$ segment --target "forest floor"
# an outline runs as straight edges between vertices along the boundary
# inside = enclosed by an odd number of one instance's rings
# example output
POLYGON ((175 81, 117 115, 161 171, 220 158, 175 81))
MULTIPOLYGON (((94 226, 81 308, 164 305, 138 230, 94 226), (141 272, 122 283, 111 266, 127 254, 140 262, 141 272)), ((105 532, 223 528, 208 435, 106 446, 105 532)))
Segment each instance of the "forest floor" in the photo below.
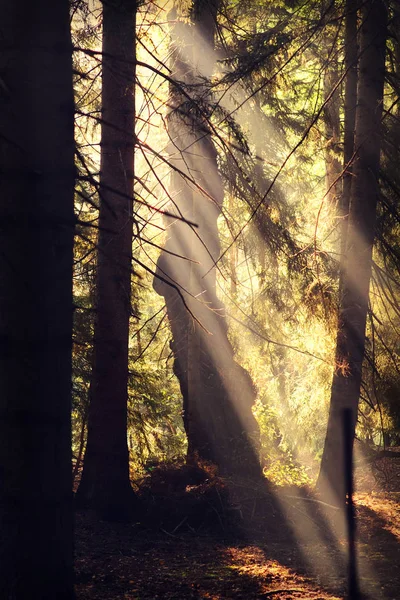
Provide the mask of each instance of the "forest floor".
MULTIPOLYGON (((176 484, 177 470, 173 484, 167 473, 152 482, 142 494, 144 503, 153 505, 145 518, 131 524, 102 522, 89 512, 77 512, 76 517, 76 588, 78 600, 146 600, 163 598, 167 600, 204 599, 212 600, 278 598, 283 599, 338 600, 346 597, 345 536, 333 532, 334 512, 316 501, 310 492, 296 488, 250 488, 244 485, 228 488, 219 478, 183 487, 176 484)), ((371 600, 400 600, 400 460, 383 459, 375 472, 361 468, 356 478, 359 490, 356 495, 357 539, 358 568, 363 596, 371 600)))

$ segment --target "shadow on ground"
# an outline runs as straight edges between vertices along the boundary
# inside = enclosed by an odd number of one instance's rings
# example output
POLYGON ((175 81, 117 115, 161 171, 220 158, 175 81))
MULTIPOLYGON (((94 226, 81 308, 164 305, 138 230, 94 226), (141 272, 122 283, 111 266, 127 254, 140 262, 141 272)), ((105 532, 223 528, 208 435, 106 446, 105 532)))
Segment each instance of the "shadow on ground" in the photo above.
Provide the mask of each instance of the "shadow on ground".
MULTIPOLYGON (((345 598, 346 578, 345 542, 335 536, 332 513, 323 509, 310 492, 296 488, 274 489, 266 483, 226 482, 214 477, 204 478, 198 474, 190 480, 176 472, 172 477, 161 474, 141 494, 144 511, 137 523, 117 524, 102 522, 89 512, 76 514, 76 588, 78 600, 92 600, 209 599, 305 598, 311 600, 332 600, 345 598)), ((382 511, 383 499, 377 496, 370 500, 360 499, 357 510, 359 523, 359 551, 362 588, 370 600, 397 600, 400 587, 400 548, 395 521, 399 515, 397 499, 389 500, 390 510, 382 511)))

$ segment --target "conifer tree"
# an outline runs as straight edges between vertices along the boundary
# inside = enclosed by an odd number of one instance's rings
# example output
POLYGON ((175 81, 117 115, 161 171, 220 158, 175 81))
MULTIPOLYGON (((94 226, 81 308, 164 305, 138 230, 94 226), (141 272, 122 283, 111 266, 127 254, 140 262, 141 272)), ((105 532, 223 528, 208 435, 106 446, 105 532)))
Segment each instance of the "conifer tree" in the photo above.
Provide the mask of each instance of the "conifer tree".
POLYGON ((155 290, 165 298, 173 336, 172 348, 175 361, 174 370, 180 382, 184 406, 184 422, 188 440, 188 460, 205 459, 217 464, 222 474, 258 477, 261 472, 258 454, 259 444, 259 429, 251 409, 256 395, 249 373, 234 361, 232 346, 228 338, 223 306, 216 293, 216 265, 220 251, 217 222, 224 198, 224 190, 217 163, 217 153, 211 135, 209 103, 210 95, 208 87, 214 66, 214 39, 219 1, 194 2, 191 13, 192 25, 178 21, 173 30, 173 63, 174 75, 181 87, 172 86, 170 103, 172 110, 169 116, 170 160, 176 167, 171 174, 171 209, 194 225, 177 220, 168 224, 168 239, 157 263, 157 276, 154 281, 155 290), (181 293, 177 294, 177 284, 181 293))
POLYGON ((327 496, 339 503, 344 502, 344 489, 343 466, 344 462, 343 411, 349 408, 351 412, 351 432, 354 437, 357 418, 365 344, 365 335, 372 261, 372 250, 374 242, 379 184, 379 173, 381 138, 381 119, 382 113, 387 21, 386 7, 382 0, 369 0, 363 4, 361 14, 362 21, 361 28, 359 74, 355 132, 355 159, 353 169, 354 176, 351 187, 344 268, 341 274, 341 292, 336 350, 336 369, 333 377, 329 417, 318 485, 327 496))
POLYGON ((129 480, 129 458, 127 441, 128 355, 129 321, 131 312, 131 279, 133 216, 135 91, 135 39, 136 5, 132 0, 103 2, 101 157, 99 190, 100 200, 96 292, 93 371, 91 385, 87 444, 82 478, 77 494, 77 504, 93 507, 109 518, 126 518, 131 515, 135 497, 129 480))

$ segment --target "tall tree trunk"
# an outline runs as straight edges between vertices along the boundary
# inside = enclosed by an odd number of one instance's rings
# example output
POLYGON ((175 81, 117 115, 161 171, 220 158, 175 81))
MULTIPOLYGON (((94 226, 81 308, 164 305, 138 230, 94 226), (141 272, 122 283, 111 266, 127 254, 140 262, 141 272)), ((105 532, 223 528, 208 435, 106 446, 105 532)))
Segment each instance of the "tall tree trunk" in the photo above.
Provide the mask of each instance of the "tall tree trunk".
POLYGON ((342 273, 342 292, 339 317, 336 352, 336 369, 333 377, 329 418, 318 486, 325 495, 340 503, 344 502, 344 478, 343 474, 344 452, 342 417, 344 409, 351 409, 351 433, 354 438, 358 407, 365 342, 365 334, 373 244, 374 240, 377 202, 379 190, 378 185, 384 74, 385 70, 385 51, 387 19, 386 9, 383 0, 369 0, 363 4, 361 32, 358 95, 355 142, 356 157, 353 171, 354 175, 349 211, 345 267, 342 273))
POLYGON ((158 262, 157 273, 165 281, 155 278, 154 283, 155 290, 165 298, 173 336, 174 370, 179 379, 184 402, 184 422, 188 440, 188 460, 205 459, 218 464, 221 474, 255 476, 260 474, 258 451, 259 430, 251 409, 256 395, 249 374, 234 361, 232 348, 228 338, 223 306, 216 295, 216 270, 214 261, 218 259, 220 250, 217 220, 221 210, 224 192, 217 166, 217 157, 206 116, 209 97, 206 82, 212 74, 214 38, 218 1, 206 3, 195 2, 191 19, 195 27, 182 22, 175 24, 173 32, 173 69, 175 78, 185 83, 194 102, 188 102, 187 97, 175 89, 171 90, 171 104, 174 108, 169 117, 170 159, 180 170, 171 173, 171 195, 176 213, 197 224, 195 229, 177 219, 168 226, 168 238, 158 262), (187 310, 180 296, 167 281, 179 287, 191 314, 187 310), (188 183, 182 173, 195 180, 196 186, 188 183), (177 258, 171 251, 189 259, 177 258))
MULTIPOLYGON (((346 0, 345 11, 345 69, 346 73, 345 82, 344 109, 344 149, 343 154, 344 168, 342 194, 339 205, 338 215, 340 219, 340 262, 341 270, 343 270, 346 247, 348 215, 350 203, 352 178, 355 128, 357 97, 357 85, 358 77, 357 70, 358 54, 357 31, 357 3, 352 0, 346 0)), ((343 277, 341 277, 341 286, 343 282, 343 277)), ((339 300, 341 295, 340 289, 339 300)))
POLYGON ((132 514, 135 499, 129 477, 129 457, 127 440, 128 354, 129 322, 131 311, 131 278, 133 214, 135 92, 135 32, 136 4, 131 0, 120 1, 114 0, 103 4, 103 42, 101 152, 99 230, 97 261, 96 313, 94 340, 94 355, 88 425, 88 436, 82 478, 77 494, 77 504, 95 508, 108 518, 125 519, 132 514))
POLYGON ((71 405, 72 280, 74 164, 72 65, 72 47, 69 28, 69 2, 48 0, 10 2, 0 0, 2 48, 0 63, 1 76, 0 113, 0 416, 0 597, 9 600, 69 600, 73 598, 73 568, 70 411, 71 405))

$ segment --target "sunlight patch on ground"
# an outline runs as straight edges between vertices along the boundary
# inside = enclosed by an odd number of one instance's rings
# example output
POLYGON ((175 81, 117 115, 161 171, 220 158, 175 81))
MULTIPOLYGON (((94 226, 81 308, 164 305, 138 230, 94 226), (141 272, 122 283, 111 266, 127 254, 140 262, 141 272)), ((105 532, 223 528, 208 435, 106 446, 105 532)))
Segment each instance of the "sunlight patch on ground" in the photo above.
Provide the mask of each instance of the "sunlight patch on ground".
POLYGON ((243 576, 257 580, 260 587, 260 595, 270 594, 279 598, 295 598, 297 593, 301 593, 303 598, 306 592, 308 598, 324 598, 334 600, 339 597, 324 593, 314 587, 307 578, 275 560, 267 559, 262 549, 257 547, 247 547, 243 548, 231 547, 226 549, 224 553, 231 569, 243 576))
POLYGON ((400 507, 399 503, 400 497, 400 492, 395 492, 391 493, 374 493, 370 494, 362 493, 356 495, 356 503, 366 507, 375 512, 375 513, 386 523, 382 526, 400 541, 400 507))

